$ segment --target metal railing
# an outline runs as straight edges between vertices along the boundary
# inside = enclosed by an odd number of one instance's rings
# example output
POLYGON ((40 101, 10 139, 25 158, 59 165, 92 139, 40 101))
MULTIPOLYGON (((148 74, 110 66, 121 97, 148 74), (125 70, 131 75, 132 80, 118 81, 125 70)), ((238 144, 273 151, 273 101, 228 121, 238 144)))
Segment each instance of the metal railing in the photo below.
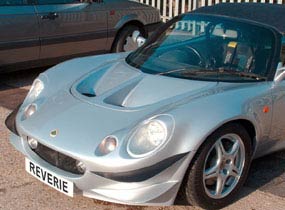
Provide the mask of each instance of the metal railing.
POLYGON ((138 0, 142 3, 146 3, 144 4, 150 5, 157 8, 161 11, 161 15, 164 22, 179 14, 194 10, 197 8, 205 6, 209 6, 223 2, 228 2, 233 3, 235 2, 242 3, 240 2, 269 3, 281 4, 285 3, 285 0, 138 0))

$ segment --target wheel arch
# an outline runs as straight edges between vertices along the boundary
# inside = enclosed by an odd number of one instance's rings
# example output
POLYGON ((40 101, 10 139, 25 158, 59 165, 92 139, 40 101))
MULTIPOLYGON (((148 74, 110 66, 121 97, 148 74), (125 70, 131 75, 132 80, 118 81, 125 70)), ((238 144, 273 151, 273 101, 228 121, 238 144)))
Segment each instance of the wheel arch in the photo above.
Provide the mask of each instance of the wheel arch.
POLYGON ((237 123, 243 126, 246 130, 249 135, 251 140, 252 150, 252 155, 254 154, 256 147, 257 144, 256 139, 256 129, 254 125, 251 121, 244 119, 237 119, 239 120, 234 120, 227 123, 237 123))
POLYGON ((136 26, 140 28, 142 28, 143 35, 147 35, 146 29, 145 28, 145 24, 142 22, 138 20, 130 20, 117 27, 115 28, 117 28, 117 32, 115 36, 116 37, 120 32, 121 31, 127 26, 131 25, 136 26))
POLYGON ((253 157, 256 150, 257 144, 256 136, 257 134, 257 129, 253 122, 247 119, 243 119, 242 118, 238 119, 233 119, 222 123, 215 128, 208 134, 206 136, 202 142, 198 147, 198 148, 195 153, 205 144, 209 136, 211 135, 219 129, 229 124, 239 124, 243 126, 246 130, 250 137, 251 141, 251 156, 253 157))
POLYGON ((116 27, 116 31, 113 42, 112 43, 111 49, 114 49, 114 46, 117 40, 118 36, 125 27, 130 26, 136 26, 142 29, 142 35, 145 37, 147 37, 147 32, 145 28, 145 26, 141 21, 137 20, 130 20, 126 22, 121 24, 118 23, 116 27))
MULTIPOLYGON (((193 155, 193 157, 189 160, 188 164, 188 168, 186 169, 179 188, 177 195, 178 196, 182 197, 182 199, 185 203, 186 198, 185 197, 186 193, 187 195, 185 187, 187 184, 188 177, 190 172, 193 168, 198 157, 202 149, 205 145, 207 142, 208 137, 218 130, 219 129, 230 124, 238 124, 244 127, 248 133, 250 137, 252 147, 251 148, 252 150, 250 155, 253 157, 256 145, 256 129, 254 125, 254 123, 247 119, 233 119, 235 120, 230 120, 218 126, 211 132, 210 133, 199 146, 198 148, 193 155)), ((193 199, 192 202, 196 202, 193 199)), ((194 203, 195 206, 198 203, 194 203)))

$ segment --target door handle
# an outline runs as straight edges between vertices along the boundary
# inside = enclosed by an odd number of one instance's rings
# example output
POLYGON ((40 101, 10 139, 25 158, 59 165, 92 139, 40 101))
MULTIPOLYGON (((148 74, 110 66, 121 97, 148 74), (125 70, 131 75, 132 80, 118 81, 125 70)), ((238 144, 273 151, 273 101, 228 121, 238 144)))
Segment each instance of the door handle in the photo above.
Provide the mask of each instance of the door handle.
POLYGON ((44 19, 54 20, 60 16, 58 14, 54 12, 51 12, 46 15, 42 15, 41 18, 41 19, 46 20, 44 19))

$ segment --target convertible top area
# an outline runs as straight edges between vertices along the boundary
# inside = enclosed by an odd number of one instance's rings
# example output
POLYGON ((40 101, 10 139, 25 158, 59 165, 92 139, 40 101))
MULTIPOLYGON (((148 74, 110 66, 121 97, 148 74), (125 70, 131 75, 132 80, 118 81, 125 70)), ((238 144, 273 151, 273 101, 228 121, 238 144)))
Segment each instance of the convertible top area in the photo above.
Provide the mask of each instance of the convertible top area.
POLYGON ((285 35, 285 5, 272 4, 264 3, 260 4, 256 3, 222 3, 213 6, 207 7, 202 7, 192 12, 197 13, 203 13, 208 14, 221 15, 231 17, 244 19, 253 21, 272 26, 276 28, 280 32, 285 35))

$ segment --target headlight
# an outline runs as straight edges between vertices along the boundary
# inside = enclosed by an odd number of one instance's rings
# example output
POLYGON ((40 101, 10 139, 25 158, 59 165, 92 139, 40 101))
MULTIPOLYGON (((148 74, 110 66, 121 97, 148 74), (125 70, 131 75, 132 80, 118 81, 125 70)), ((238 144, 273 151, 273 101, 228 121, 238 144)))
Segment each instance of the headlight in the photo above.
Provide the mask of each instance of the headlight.
POLYGON ((36 79, 33 84, 31 88, 29 96, 30 95, 32 97, 37 98, 43 90, 44 88, 44 84, 40 79, 36 79))
POLYGON ((114 136, 109 136, 105 137, 99 146, 100 152, 105 155, 109 153, 114 151, 116 148, 118 144, 118 141, 116 137, 114 136))
POLYGON ((24 115, 26 119, 33 115, 36 111, 37 110, 37 106, 35 104, 32 104, 28 105, 24 112, 24 115))
POLYGON ((36 139, 28 137, 28 143, 31 149, 36 149, 38 146, 38 141, 36 139))
POLYGON ((76 161, 76 167, 79 172, 84 173, 85 173, 86 169, 86 167, 84 163, 80 161, 76 161))
POLYGON ((140 125, 138 127, 131 136, 127 145, 127 150, 130 155, 134 157, 143 157, 152 153, 161 147, 166 142, 169 137, 170 132, 172 132, 173 124, 173 120, 169 121, 169 116, 164 116, 162 117, 148 120, 140 125), (167 118, 166 123, 162 118, 167 118))

